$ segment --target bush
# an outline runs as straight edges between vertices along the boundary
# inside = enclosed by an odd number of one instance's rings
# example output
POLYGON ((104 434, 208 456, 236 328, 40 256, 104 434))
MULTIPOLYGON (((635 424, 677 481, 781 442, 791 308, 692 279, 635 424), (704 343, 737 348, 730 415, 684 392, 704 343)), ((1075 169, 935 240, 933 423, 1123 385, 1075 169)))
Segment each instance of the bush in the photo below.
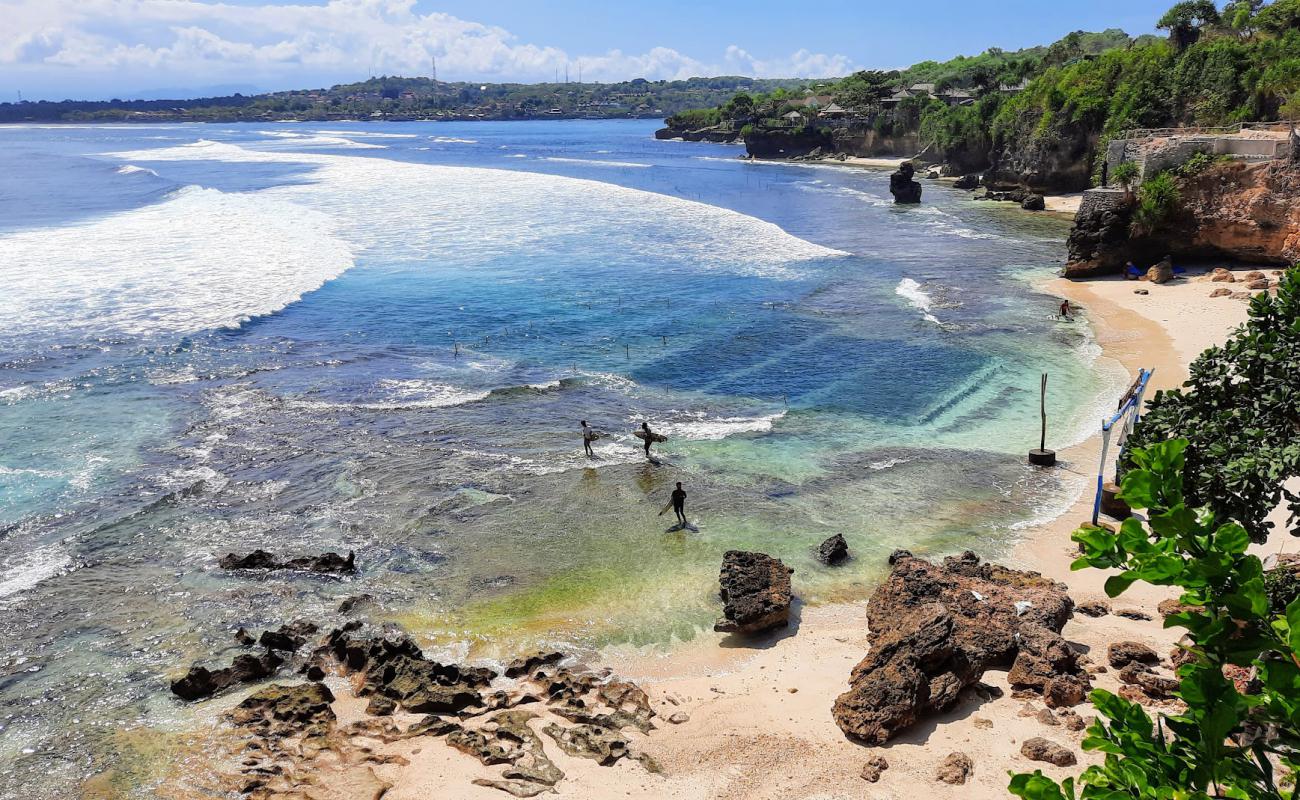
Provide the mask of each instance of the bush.
POLYGON ((1139 169, 1135 161, 1123 161, 1114 168, 1110 175, 1111 179, 1125 186, 1129 185, 1138 177, 1139 169))
POLYGON ((1008 790, 1026 800, 1208 800, 1214 798, 1281 800, 1286 796, 1274 776, 1277 765, 1292 773, 1300 762, 1300 601, 1292 601, 1280 615, 1270 609, 1260 559, 1247 553, 1251 538, 1240 524, 1220 518, 1212 509, 1189 506, 1183 492, 1184 456, 1190 442, 1179 438, 1132 451, 1133 469, 1124 476, 1120 496, 1133 507, 1147 510, 1148 525, 1130 517, 1117 532, 1090 526, 1073 534, 1084 554, 1072 567, 1117 570, 1105 583, 1107 595, 1119 596, 1137 581, 1183 589, 1179 599, 1188 609, 1166 617, 1166 627, 1185 627, 1191 640, 1189 660, 1177 669, 1179 698, 1186 704, 1185 712, 1153 720, 1142 707, 1101 689, 1090 695, 1102 718, 1090 726, 1081 746, 1106 753, 1104 763, 1087 768, 1080 776, 1058 783, 1041 772, 1013 774, 1008 790), (1228 665, 1254 668, 1258 689, 1245 696, 1223 673, 1228 665))
POLYGON ((1151 232, 1167 221, 1178 211, 1180 196, 1177 183, 1173 176, 1167 172, 1163 172, 1145 181, 1139 188, 1137 196, 1138 202, 1134 217, 1134 222, 1140 230, 1151 232))

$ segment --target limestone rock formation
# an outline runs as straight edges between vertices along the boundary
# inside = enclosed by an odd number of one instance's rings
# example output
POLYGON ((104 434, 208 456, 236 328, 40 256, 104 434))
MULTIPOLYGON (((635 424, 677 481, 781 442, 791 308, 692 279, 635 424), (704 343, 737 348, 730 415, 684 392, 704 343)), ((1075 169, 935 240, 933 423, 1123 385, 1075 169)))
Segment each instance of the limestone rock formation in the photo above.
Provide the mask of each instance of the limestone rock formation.
POLYGON ((1115 668, 1122 668, 1131 663, 1152 664, 1158 663, 1159 659, 1154 650, 1144 644, 1133 641, 1121 641, 1110 644, 1108 648, 1108 663, 1115 668))
MULTIPOLYGON (((1071 661, 1049 637, 1060 631, 1074 608, 1064 586, 1032 572, 1022 572, 984 563, 971 552, 936 565, 900 550, 890 557, 894 570, 871 597, 867 612, 872 649, 850 674, 850 688, 836 699, 832 712, 839 727, 850 736, 868 743, 883 743, 928 713, 945 711, 957 702, 961 690, 976 683, 987 668, 1013 666, 1024 640, 1022 628, 1043 640, 1040 657, 1049 666, 1053 657, 1064 665, 1071 661)), ((1087 686, 1087 676, 1076 673, 1077 660, 1060 676, 1087 686)), ((1026 659, 1021 672, 1037 676, 1045 671, 1026 659)), ((1041 687, 1046 691, 1049 680, 1043 673, 1041 687)))
POLYGON ((1027 740, 1022 744, 1021 751, 1022 755, 1031 760, 1049 763, 1062 767, 1075 765, 1078 759, 1073 752, 1058 744, 1041 737, 1034 737, 1027 740))
POLYGON ((192 667, 185 676, 171 683, 171 691, 183 700, 194 700, 211 696, 240 683, 250 683, 266 679, 275 673, 283 662, 282 658, 269 651, 260 656, 244 654, 235 657, 230 666, 215 670, 196 665, 192 667))
POLYGON ((792 598, 790 575, 792 571, 779 560, 761 553, 732 550, 725 553, 720 574, 720 594, 725 604, 723 617, 714 626, 715 631, 753 634, 788 625, 789 609, 792 598))
POLYGON ((952 752, 940 764, 936 772, 936 780, 952 785, 962 785, 974 771, 974 764, 968 755, 960 752, 952 752))
POLYGON ((899 169, 890 175, 890 191, 894 198, 896 204, 917 204, 921 202, 922 187, 920 183, 914 180, 914 165, 909 161, 905 161, 900 165, 899 169))

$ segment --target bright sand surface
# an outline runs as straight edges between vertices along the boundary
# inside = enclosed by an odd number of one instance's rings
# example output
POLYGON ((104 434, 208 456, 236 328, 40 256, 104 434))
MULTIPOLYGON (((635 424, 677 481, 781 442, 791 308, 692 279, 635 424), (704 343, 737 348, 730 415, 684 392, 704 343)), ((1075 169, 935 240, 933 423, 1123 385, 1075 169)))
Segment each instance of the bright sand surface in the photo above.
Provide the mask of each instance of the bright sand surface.
MULTIPOLYGON (((650 694, 658 728, 647 736, 632 734, 635 745, 657 759, 664 773, 655 776, 627 758, 610 767, 566 756, 546 738, 547 752, 568 776, 556 786, 559 796, 581 798, 837 798, 933 796, 971 798, 1007 798, 1008 772, 1040 769, 1057 779, 1076 774, 1098 757, 1078 749, 1082 733, 1046 724, 1023 711, 1042 709, 1042 703, 1013 699, 1004 672, 987 672, 983 681, 1004 690, 1002 698, 983 701, 972 692, 950 713, 923 720, 887 745, 869 748, 846 739, 833 722, 830 707, 868 647, 864 603, 796 608, 790 628, 770 639, 738 645, 720 634, 704 634, 666 654, 626 649, 606 650, 599 665, 639 682, 650 694), (1080 765, 1061 769, 1020 756, 1021 743, 1037 735, 1059 743, 1078 753, 1080 765), (965 786, 948 786, 933 777, 940 762, 955 750, 968 754, 976 766, 965 786), (860 778, 864 762, 879 754, 890 764, 877 784, 860 778), (690 719, 673 725, 667 719, 682 713, 690 719)), ((1071 299, 1093 327, 1104 352, 1135 374, 1139 367, 1154 368, 1153 388, 1169 388, 1186 379, 1188 363, 1204 348, 1222 342, 1246 317, 1247 304, 1239 299, 1207 297, 1215 285, 1200 275, 1165 285, 1102 279, 1088 282, 1051 281, 1045 290, 1071 299)), ((391 783, 384 800, 448 797, 498 799, 509 796, 496 789, 471 785, 473 778, 498 777, 502 767, 487 767, 438 741, 422 738, 375 747, 383 762, 321 775, 307 797, 374 798, 382 783, 391 783)), ((1105 599, 1102 584, 1107 574, 1093 569, 1070 573, 1069 564, 1077 552, 1069 533, 1090 515, 1092 494, 1088 490, 1064 516, 1027 532, 1007 565, 1036 570, 1068 584, 1076 603, 1105 599)), ((1167 655, 1177 636, 1163 629, 1155 604, 1173 594, 1140 584, 1111 603, 1114 610, 1142 609, 1152 620, 1076 615, 1064 628, 1065 637, 1090 649, 1095 664, 1104 663, 1108 643, 1136 639, 1167 655)), ((1061 467, 1091 481, 1096 471, 1099 441, 1096 437, 1059 454, 1061 467)), ((362 702, 349 698, 337 702, 341 724, 359 718, 362 702)), ((1096 687, 1118 690, 1117 670, 1095 676, 1096 687)), ((1295 541, 1280 534, 1267 549, 1276 552, 1280 539, 1295 541)), ((1085 720, 1093 715, 1089 706, 1078 707, 1085 720)))

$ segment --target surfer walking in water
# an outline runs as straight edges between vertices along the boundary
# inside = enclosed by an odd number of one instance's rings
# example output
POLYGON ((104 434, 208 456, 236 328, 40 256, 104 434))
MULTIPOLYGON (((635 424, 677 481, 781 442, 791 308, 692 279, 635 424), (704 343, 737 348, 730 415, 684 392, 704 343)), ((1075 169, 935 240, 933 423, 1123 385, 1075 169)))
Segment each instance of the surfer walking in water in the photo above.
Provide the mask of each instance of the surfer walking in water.
POLYGON ((673 508, 678 522, 678 526, 683 528, 688 526, 688 521, 684 512, 684 506, 686 495, 681 482, 677 482, 675 490, 671 494, 670 503, 661 510, 660 515, 664 514, 670 506, 673 508))
POLYGON ((1059 317, 1067 320, 1072 321, 1070 301, 1069 303, 1068 298, 1063 300, 1060 306, 1059 317))
POLYGON ((655 440, 655 435, 649 427, 647 422, 641 423, 641 431, 639 436, 643 441, 645 455, 649 460, 651 457, 651 446, 655 440))
POLYGON ((592 446, 592 442, 597 438, 596 432, 588 426, 587 420, 580 421, 582 433, 584 450, 587 457, 594 458, 594 454, 592 446))

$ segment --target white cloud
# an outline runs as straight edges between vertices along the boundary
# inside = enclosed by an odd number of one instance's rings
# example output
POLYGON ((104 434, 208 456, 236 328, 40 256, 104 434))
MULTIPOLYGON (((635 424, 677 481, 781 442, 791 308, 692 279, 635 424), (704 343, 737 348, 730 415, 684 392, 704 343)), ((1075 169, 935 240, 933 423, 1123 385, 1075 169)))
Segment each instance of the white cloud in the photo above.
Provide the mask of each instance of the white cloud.
POLYGON ((93 85, 130 89, 237 81, 279 87, 315 85, 356 79, 368 74, 428 75, 431 58, 437 58, 440 79, 546 81, 569 65, 574 76, 579 62, 587 80, 654 79, 737 73, 765 77, 801 77, 845 74, 853 68, 847 57, 798 51, 783 59, 760 59, 737 46, 730 46, 719 61, 701 60, 663 46, 636 55, 619 51, 571 54, 555 47, 522 42, 507 30, 439 13, 419 13, 413 0, 333 0, 322 6, 282 4, 243 6, 195 0, 0 0, 7 33, 0 40, 0 71, 47 91, 72 93, 93 85))

